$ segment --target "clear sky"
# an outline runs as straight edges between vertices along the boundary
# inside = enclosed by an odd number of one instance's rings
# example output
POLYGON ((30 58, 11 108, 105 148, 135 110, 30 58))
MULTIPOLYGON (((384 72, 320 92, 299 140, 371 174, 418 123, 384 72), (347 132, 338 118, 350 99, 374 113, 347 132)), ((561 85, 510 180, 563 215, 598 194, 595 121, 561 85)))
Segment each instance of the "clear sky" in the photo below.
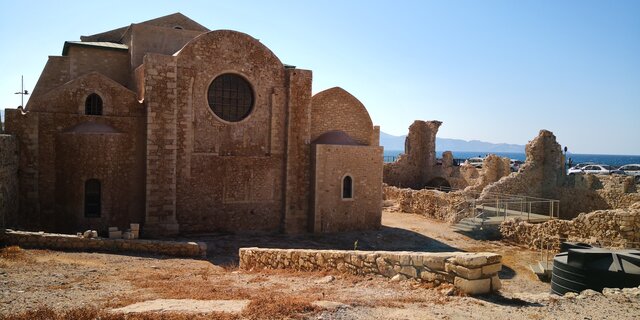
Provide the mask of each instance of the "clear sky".
POLYGON ((14 108, 20 104, 20 75, 25 74, 25 89, 32 90, 49 55, 60 55, 65 40, 77 41, 81 35, 89 35, 180 11, 210 29, 232 29, 247 33, 261 40, 285 63, 314 71, 313 93, 339 85, 352 93, 365 104, 374 122, 385 132, 396 135, 406 134, 408 126, 416 119, 443 121, 439 137, 524 144, 536 136, 540 128, 553 131, 561 144, 574 153, 640 154, 640 1, 443 1, 238 1, 88 1, 0 1, 0 108, 14 108))

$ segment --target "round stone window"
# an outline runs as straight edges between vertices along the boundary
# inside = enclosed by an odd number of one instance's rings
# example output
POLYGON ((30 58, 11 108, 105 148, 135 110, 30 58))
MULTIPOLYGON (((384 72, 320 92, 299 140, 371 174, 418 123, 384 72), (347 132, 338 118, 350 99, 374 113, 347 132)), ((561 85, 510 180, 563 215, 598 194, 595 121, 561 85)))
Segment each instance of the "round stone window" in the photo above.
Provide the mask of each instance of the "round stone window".
POLYGON ((247 117, 251 112, 254 104, 254 96, 251 86, 247 80, 240 76, 235 74, 222 74, 214 79, 208 90, 208 103, 213 112, 221 119, 231 122, 235 122, 240 121, 247 117))

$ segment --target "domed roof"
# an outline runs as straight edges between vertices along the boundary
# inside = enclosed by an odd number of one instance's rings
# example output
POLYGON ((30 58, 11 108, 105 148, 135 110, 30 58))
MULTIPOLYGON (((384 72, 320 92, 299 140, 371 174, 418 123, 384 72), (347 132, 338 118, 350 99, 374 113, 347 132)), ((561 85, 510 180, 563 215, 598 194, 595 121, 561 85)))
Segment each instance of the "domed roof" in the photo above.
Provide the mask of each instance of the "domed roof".
POLYGON ((322 134, 311 143, 313 144, 317 144, 338 145, 361 145, 353 139, 346 133, 342 131, 338 130, 331 130, 333 131, 328 131, 322 134))
POLYGON ((121 133, 111 126, 107 124, 100 123, 94 122, 83 122, 71 127, 64 131, 64 133, 89 134, 114 134, 121 133))

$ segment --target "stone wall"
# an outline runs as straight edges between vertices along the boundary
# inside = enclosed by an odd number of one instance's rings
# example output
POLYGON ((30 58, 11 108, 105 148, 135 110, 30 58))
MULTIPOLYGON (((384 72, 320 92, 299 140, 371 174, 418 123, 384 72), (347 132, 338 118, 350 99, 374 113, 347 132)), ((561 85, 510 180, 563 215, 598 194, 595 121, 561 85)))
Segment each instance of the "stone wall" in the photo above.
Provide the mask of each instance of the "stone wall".
POLYGON ((421 190, 415 190, 407 188, 400 188, 384 185, 383 189, 384 193, 385 199, 392 199, 398 202, 402 211, 408 213, 420 214, 430 218, 444 221, 454 223, 465 217, 468 212, 469 202, 466 201, 468 195, 465 191, 450 192, 448 193, 436 190, 425 189, 421 190))
POLYGON ((312 144, 313 165, 312 184, 313 184, 312 211, 313 216, 310 220, 312 232, 336 232, 356 230, 368 230, 377 229, 381 226, 382 203, 382 170, 383 152, 382 147, 351 145, 330 145, 312 144), (352 180, 352 198, 343 199, 343 180, 346 176, 350 176, 352 180))
POLYGON ((199 242, 190 242, 170 241, 148 240, 135 239, 135 240, 99 238, 85 238, 74 235, 34 232, 14 231, 8 229, 0 234, 0 246, 16 245, 25 248, 51 249, 55 250, 111 252, 119 253, 126 252, 152 254, 188 257, 206 257, 206 253, 207 247, 205 243, 199 242))
POLYGON ((626 209, 599 210, 589 213, 583 213, 571 220, 552 220, 538 224, 532 224, 524 221, 508 220, 501 224, 500 231, 504 240, 523 245, 533 249, 544 247, 558 249, 562 240, 592 243, 597 242, 605 246, 622 247, 640 247, 640 202, 638 202, 626 209))
POLYGON ((239 249, 240 268, 245 270, 266 269, 290 269, 300 271, 312 271, 331 270, 358 275, 379 275, 387 277, 411 278, 431 282, 439 283, 443 282, 452 283, 460 290, 468 294, 481 294, 499 290, 501 286, 498 274, 502 267, 500 255, 489 253, 466 253, 458 252, 436 253, 407 252, 364 251, 286 249, 243 248, 239 249))
POLYGON ((16 215, 18 211, 18 202, 17 198, 18 186, 18 178, 17 176, 18 166, 17 143, 15 138, 10 135, 0 134, 0 229, 5 228, 5 220, 16 215))
POLYGON ((640 194, 636 188, 634 178, 630 176, 612 175, 608 176, 587 174, 585 175, 572 175, 567 177, 565 185, 556 189, 554 193, 555 198, 559 199, 561 204, 561 218, 566 219, 570 219, 575 217, 579 214, 596 210, 629 208, 633 203, 640 202, 640 194))
POLYGON ((565 176, 564 169, 564 159, 561 148, 552 132, 545 130, 541 130, 538 136, 528 143, 525 150, 526 156, 526 160, 517 174, 510 175, 491 184, 485 187, 480 198, 490 197, 492 193, 510 194, 544 198, 554 198, 554 192, 558 186, 562 185, 565 176))
POLYGON ((405 153, 401 155, 395 162, 385 164, 383 176, 384 182, 390 185, 400 187, 406 187, 414 189, 422 189, 431 178, 430 174, 432 167, 436 165, 435 146, 435 139, 438 129, 443 122, 437 121, 424 121, 416 120, 410 127, 405 143, 405 153))

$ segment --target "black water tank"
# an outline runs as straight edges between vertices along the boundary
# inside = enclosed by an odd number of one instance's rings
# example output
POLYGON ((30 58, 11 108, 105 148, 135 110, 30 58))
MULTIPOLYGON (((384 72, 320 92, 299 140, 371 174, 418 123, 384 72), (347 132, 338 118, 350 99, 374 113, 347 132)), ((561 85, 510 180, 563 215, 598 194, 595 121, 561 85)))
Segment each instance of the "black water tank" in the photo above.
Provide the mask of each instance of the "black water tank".
POLYGON ((562 295, 567 292, 579 292, 586 289, 600 291, 606 287, 614 288, 635 287, 640 285, 640 250, 622 250, 616 251, 598 248, 579 249, 570 247, 567 252, 556 255, 554 259, 551 283, 551 291, 556 294, 562 295))

